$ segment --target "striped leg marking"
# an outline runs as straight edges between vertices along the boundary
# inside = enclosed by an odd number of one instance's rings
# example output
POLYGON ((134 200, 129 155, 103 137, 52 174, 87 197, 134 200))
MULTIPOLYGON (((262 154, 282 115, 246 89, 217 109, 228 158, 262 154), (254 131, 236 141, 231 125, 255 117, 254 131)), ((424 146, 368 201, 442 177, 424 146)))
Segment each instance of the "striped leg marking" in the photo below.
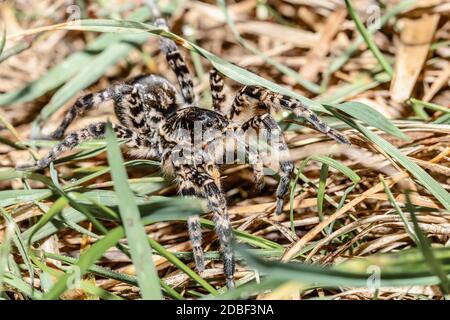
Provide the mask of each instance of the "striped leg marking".
POLYGON ((236 96, 231 108, 230 118, 238 117, 241 113, 246 113, 246 109, 258 107, 261 103, 267 106, 277 109, 285 109, 291 111, 298 117, 302 117, 311 124, 319 131, 340 143, 347 144, 351 144, 349 140, 342 134, 338 131, 330 127, 324 122, 318 118, 319 117, 300 101, 285 95, 279 94, 258 86, 246 86, 240 90, 236 96))
MULTIPOLYGON (((61 154, 65 151, 73 148, 86 140, 104 138, 106 127, 106 122, 101 122, 92 124, 85 128, 74 132, 70 134, 50 151, 47 156, 39 160, 37 164, 38 168, 45 168, 61 154)), ((113 124, 113 129, 119 139, 128 139, 126 145, 131 148, 146 147, 147 145, 147 141, 132 131, 121 125, 113 124)))
MULTIPOLYGON (((198 272, 201 273, 205 270, 205 264, 202 246, 202 233, 200 221, 200 217, 197 215, 189 217, 187 221, 189 237, 192 245, 193 254, 196 267, 198 272)), ((194 197, 201 193, 198 192, 198 186, 189 180, 188 179, 190 175, 190 170, 182 165, 178 167, 178 174, 177 178, 179 186, 179 191, 182 196, 189 197, 194 197)))
POLYGON ((194 260, 196 265, 197 271, 201 274, 205 269, 205 264, 203 251, 202 246, 202 234, 200 221, 200 217, 197 215, 188 218, 187 222, 190 240, 192 244, 194 260))
POLYGON ((225 100, 224 87, 224 82, 223 78, 218 71, 214 68, 210 70, 210 86, 212 98, 213 106, 214 110, 222 114, 224 114, 224 104, 225 100))
POLYGON ((227 210, 225 196, 214 181, 209 181, 204 186, 204 195, 208 202, 208 206, 213 213, 213 218, 216 225, 216 231, 220 242, 224 266, 224 275, 225 273, 227 287, 231 288, 235 287, 234 278, 233 276, 235 271, 235 262, 233 250, 233 245, 234 239, 231 224, 227 210))
MULTIPOLYGON (((180 191, 182 195, 189 196, 193 196, 200 193, 207 201, 209 209, 212 211, 221 248, 224 266, 224 272, 226 279, 227 286, 230 288, 234 287, 234 281, 233 277, 235 269, 235 263, 232 245, 234 240, 231 225, 228 214, 225 196, 220 189, 219 180, 213 173, 218 168, 207 168, 207 165, 194 168, 186 164, 178 166, 174 164, 178 182, 180 185, 180 191)), ((194 237, 193 246, 198 247, 198 241, 202 235, 198 231, 199 228, 194 215, 192 224, 189 225, 191 239, 194 237), (190 231, 193 227, 193 232, 190 231)), ((203 262, 203 253, 201 257, 194 252, 194 256, 200 259, 200 272, 203 262)), ((199 266, 196 259, 197 269, 199 266)))
POLYGON ((85 112, 102 103, 113 98, 110 89, 106 89, 95 93, 90 93, 78 99, 73 106, 69 109, 59 127, 55 130, 53 134, 51 135, 53 139, 57 140, 61 139, 68 127, 73 121, 77 116, 82 116, 85 112))

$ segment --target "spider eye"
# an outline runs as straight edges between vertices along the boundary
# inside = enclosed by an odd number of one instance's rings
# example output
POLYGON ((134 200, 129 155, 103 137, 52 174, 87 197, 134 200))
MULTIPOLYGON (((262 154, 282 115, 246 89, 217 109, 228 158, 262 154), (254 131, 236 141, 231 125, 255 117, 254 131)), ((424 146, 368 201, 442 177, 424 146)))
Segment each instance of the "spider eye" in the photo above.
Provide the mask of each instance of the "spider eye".
POLYGON ((214 122, 210 119, 209 118, 206 122, 206 126, 208 127, 212 127, 214 124, 214 122))

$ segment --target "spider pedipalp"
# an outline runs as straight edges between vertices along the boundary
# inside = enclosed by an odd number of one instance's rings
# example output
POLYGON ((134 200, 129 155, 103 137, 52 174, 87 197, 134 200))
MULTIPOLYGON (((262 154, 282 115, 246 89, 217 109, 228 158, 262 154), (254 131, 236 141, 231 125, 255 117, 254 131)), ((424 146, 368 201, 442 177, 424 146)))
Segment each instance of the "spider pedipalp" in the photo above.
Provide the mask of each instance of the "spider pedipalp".
MULTIPOLYGON (((133 156, 160 160, 162 171, 173 176, 181 195, 187 197, 200 197, 205 198, 214 220, 222 254, 227 287, 234 287, 235 261, 233 251, 234 238, 225 195, 222 189, 219 171, 222 165, 245 161, 252 166, 256 184, 261 189, 264 181, 263 162, 259 150, 250 143, 248 136, 251 131, 263 138, 276 153, 279 165, 279 184, 276 191, 276 206, 275 211, 278 215, 283 211, 284 199, 289 190, 289 184, 294 168, 294 163, 290 160, 288 147, 280 127, 269 112, 281 109, 291 111, 296 115, 304 118, 320 131, 341 143, 349 143, 346 137, 330 127, 320 119, 300 101, 258 86, 246 86, 239 90, 231 105, 225 105, 224 79, 218 71, 213 69, 210 74, 210 82, 213 110, 201 108, 196 105, 193 84, 187 66, 175 43, 167 38, 161 38, 160 45, 169 65, 177 77, 180 91, 164 77, 153 75, 143 75, 111 86, 95 93, 90 93, 78 99, 70 109, 52 136, 56 139, 62 138, 69 126, 77 117, 107 101, 112 101, 119 124, 113 124, 113 129, 119 139, 125 140, 125 144, 132 152, 133 156)), ((37 164, 39 168, 45 168, 61 154, 86 140, 103 138, 105 134, 106 122, 99 122, 74 132, 68 135, 50 151, 47 156, 39 160, 37 164)), ((188 228, 197 270, 202 273, 205 268, 202 246, 202 234, 199 216, 193 216, 188 219, 188 228)), ((162 17, 156 20, 157 26, 168 30, 166 22, 162 17)))

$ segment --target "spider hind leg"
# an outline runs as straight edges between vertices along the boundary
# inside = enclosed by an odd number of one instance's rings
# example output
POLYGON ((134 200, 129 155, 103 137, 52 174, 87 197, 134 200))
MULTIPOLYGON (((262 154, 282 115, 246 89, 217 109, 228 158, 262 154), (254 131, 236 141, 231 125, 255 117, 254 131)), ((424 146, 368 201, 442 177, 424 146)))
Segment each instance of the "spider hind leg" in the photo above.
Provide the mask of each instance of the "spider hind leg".
POLYGON ((284 198, 289 190, 289 183, 294 169, 294 165, 290 158, 289 150, 285 140, 282 134, 282 130, 270 114, 266 113, 252 118, 242 125, 242 130, 247 133, 251 128, 258 132, 262 132, 269 145, 272 149, 270 153, 278 158, 280 173, 279 171, 280 181, 277 188, 276 195, 277 199, 276 204, 276 213, 281 214, 283 210, 284 198))

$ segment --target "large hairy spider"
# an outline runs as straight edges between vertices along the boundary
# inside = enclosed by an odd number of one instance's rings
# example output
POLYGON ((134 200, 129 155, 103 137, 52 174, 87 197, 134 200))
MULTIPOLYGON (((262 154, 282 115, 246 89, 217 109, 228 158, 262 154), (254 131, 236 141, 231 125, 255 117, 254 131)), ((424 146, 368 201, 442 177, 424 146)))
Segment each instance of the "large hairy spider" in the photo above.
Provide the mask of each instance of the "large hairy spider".
MULTIPOLYGON (((108 100, 112 100, 120 124, 113 124, 113 128, 118 138, 122 139, 136 157, 160 159, 163 172, 174 176, 181 196, 204 197, 212 213, 221 247, 227 286, 234 287, 233 277, 235 265, 232 247, 233 235, 227 210, 226 198, 221 190, 219 167, 224 163, 222 149, 230 141, 234 141, 236 149, 241 148, 246 159, 252 165, 257 186, 261 187, 263 178, 263 164, 258 152, 245 141, 244 136, 249 130, 264 131, 268 139, 275 131, 282 132, 270 113, 271 109, 286 109, 305 119, 321 132, 342 143, 350 144, 346 138, 323 122, 301 102, 290 97, 272 92, 264 88, 255 86, 246 86, 239 90, 230 106, 225 107, 224 82, 222 77, 214 68, 210 74, 210 82, 214 111, 196 107, 192 81, 187 67, 175 43, 167 38, 160 38, 160 45, 172 70, 176 74, 181 90, 181 97, 173 84, 163 77, 154 75, 143 75, 95 93, 91 93, 79 98, 65 116, 63 121, 52 135, 53 139, 60 139, 70 124, 76 117, 108 100), (196 138, 196 129, 201 130, 201 139, 196 138)), ((63 152, 76 146, 85 140, 105 137, 106 122, 99 122, 69 134, 36 164, 40 168, 45 168, 63 152)), ((281 154, 279 162, 279 174, 280 180, 276 193, 276 214, 282 213, 283 200, 287 192, 294 166, 287 155, 289 151, 282 135, 274 148, 281 154)), ((191 216, 187 222, 197 270, 201 273, 204 269, 201 227, 198 216, 191 216)), ((156 26, 167 29, 166 21, 162 18, 157 18, 156 26)))

